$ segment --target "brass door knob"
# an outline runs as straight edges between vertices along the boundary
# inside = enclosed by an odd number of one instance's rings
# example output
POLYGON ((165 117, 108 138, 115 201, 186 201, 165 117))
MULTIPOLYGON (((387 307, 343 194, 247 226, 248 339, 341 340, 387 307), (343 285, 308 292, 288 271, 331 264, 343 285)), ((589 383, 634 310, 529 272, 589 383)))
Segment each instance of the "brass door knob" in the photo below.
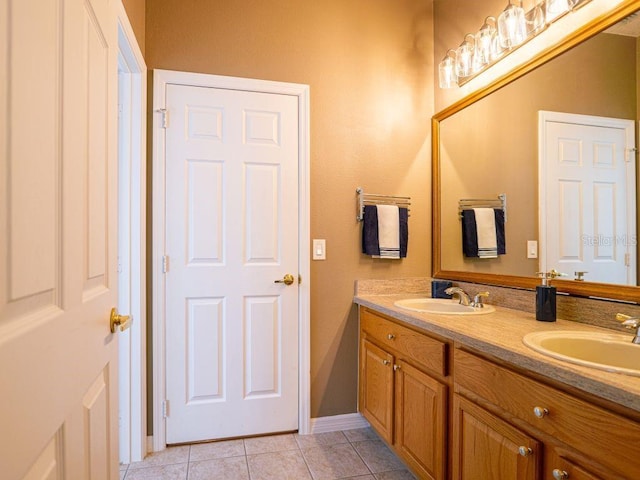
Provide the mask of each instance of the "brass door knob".
POLYGON ((131 326, 132 320, 130 316, 126 315, 119 315, 117 310, 114 306, 111 311, 110 318, 110 329, 111 333, 116 333, 117 327, 120 327, 120 331, 124 331, 131 326))
POLYGON ((293 284, 295 279, 293 275, 291 274, 287 274, 282 278, 284 279, 276 280, 275 279, 274 283, 283 283, 288 286, 293 284))

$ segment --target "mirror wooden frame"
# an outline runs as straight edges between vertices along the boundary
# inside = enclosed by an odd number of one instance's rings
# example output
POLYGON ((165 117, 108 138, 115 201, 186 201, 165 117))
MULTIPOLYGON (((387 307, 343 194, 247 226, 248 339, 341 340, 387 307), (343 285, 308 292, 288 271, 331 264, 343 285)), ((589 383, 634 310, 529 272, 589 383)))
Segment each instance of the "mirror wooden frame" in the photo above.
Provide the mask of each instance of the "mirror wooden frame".
MULTIPOLYGON (((431 126, 432 136, 432 277, 437 278, 500 286, 532 289, 541 282, 538 278, 532 277, 460 271, 442 270, 441 217, 441 206, 440 125, 442 121, 526 74, 640 9, 640 0, 628 0, 620 4, 610 11, 572 33, 559 43, 539 53, 528 62, 513 70, 485 87, 474 92, 436 114, 432 118, 431 126)), ((557 287, 559 292, 585 297, 589 296, 638 303, 640 299, 640 287, 624 285, 554 279, 553 284, 557 287)))

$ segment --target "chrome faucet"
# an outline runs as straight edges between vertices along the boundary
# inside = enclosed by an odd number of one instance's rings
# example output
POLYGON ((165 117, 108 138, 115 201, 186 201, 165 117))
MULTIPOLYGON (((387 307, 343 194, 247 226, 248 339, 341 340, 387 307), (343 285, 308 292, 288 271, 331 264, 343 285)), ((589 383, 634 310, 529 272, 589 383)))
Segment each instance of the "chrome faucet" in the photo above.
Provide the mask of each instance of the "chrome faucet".
POLYGON ((459 304, 466 306, 471 306, 471 300, 469 296, 462 288, 458 287, 450 287, 445 290, 446 294, 454 296, 457 295, 459 299, 459 304))
POLYGON ((633 339, 632 338, 632 343, 636 344, 640 344, 640 317, 632 317, 628 315, 617 313, 616 316, 616 320, 620 321, 626 328, 631 330, 635 330, 635 335, 633 339))

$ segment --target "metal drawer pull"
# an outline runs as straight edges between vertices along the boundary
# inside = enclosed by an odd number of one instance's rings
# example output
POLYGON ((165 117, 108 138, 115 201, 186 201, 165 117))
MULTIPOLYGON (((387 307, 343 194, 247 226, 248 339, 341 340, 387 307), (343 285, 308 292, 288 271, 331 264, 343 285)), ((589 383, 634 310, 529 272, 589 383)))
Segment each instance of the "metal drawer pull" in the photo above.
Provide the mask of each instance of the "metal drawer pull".
POLYGON ((390 334, 387 335, 387 338, 390 340, 394 340, 396 338, 395 334, 390 333, 390 334))
POLYGON ((519 455, 520 455, 523 457, 527 457, 533 454, 533 450, 531 448, 523 446, 520 446, 518 450, 519 455))
POLYGON ((394 371, 397 371, 401 369, 401 366, 398 364, 394 364, 394 371))
POLYGON ((390 365, 391 362, 390 361, 385 359, 385 361, 384 359, 382 363, 384 364, 383 365, 387 366, 390 365))
POLYGON ((548 409, 536 406, 533 410, 534 414, 537 418, 543 418, 549 414, 549 410, 548 409))
POLYGON ((555 480, 564 480, 569 479, 569 474, 565 471, 558 469, 554 469, 552 473, 555 480))

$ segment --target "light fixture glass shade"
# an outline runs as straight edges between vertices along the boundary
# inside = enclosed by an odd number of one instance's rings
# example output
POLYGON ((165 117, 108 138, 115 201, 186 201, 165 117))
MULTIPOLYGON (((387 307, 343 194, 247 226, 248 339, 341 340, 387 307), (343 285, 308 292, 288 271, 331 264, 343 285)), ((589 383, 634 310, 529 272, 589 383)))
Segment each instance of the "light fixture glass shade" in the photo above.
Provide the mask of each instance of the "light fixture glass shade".
POLYGON ((545 24, 545 17, 542 6, 542 1, 536 4, 530 11, 525 14, 525 16, 527 27, 527 34, 535 35, 544 28, 545 24))
POLYGON ((550 23, 563 14, 567 12, 573 8, 577 2, 577 0, 545 0, 546 23, 550 23))
POLYGON ((487 17, 483 25, 477 33, 475 39, 474 64, 478 65, 480 68, 491 62, 494 58, 495 41, 497 33, 496 27, 489 24, 490 20, 495 25, 496 21, 494 17, 487 17))
POLYGON ((466 77, 474 74, 473 65, 474 45, 473 41, 475 37, 471 34, 467 34, 463 42, 456 50, 456 73, 457 77, 466 77))
POLYGON ((523 42, 526 38, 526 28, 525 13, 523 8, 509 3, 508 5, 498 18, 498 34, 501 46, 506 49, 515 47, 523 42))
POLYGON ((448 55, 451 53, 455 55, 455 53, 453 50, 449 50, 449 51, 443 60, 439 63, 439 86, 444 89, 448 88, 452 88, 457 86, 457 76, 455 70, 456 69, 455 60, 452 56, 448 55))

